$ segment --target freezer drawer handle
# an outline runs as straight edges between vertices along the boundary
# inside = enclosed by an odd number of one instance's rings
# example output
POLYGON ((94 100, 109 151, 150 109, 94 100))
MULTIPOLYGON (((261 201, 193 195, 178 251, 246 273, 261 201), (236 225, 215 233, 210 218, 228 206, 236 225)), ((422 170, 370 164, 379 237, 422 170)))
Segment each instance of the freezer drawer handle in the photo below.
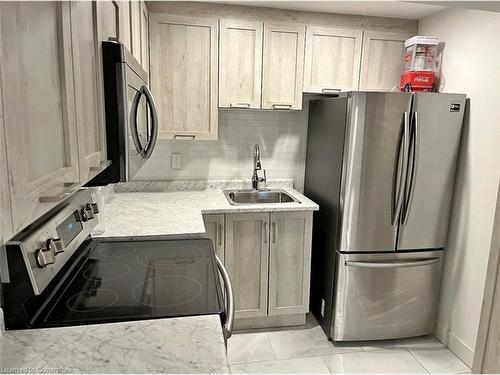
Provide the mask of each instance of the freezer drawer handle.
POLYGON ((346 261, 345 265, 349 267, 368 268, 376 269, 395 268, 405 268, 422 266, 434 264, 439 262, 441 258, 432 258, 428 259, 425 259, 412 262, 373 262, 351 261, 346 261))

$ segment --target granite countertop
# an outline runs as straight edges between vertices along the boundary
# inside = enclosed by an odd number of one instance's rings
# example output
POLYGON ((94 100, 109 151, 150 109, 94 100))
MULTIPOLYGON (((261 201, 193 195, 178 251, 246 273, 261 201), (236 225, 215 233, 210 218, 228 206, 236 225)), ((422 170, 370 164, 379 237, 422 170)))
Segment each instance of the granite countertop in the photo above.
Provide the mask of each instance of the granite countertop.
POLYGON ((187 317, 138 321, 57 328, 5 331, 0 335, 0 370, 11 372, 21 368, 25 372, 78 373, 230 373, 228 365, 220 319, 218 315, 187 317))
POLYGON ((205 229, 202 214, 258 212, 293 211, 313 211, 319 209, 318 205, 294 189, 284 188, 288 193, 301 202, 241 205, 230 205, 221 189, 198 191, 152 192, 128 192, 112 193, 108 198, 104 208, 105 222, 105 232, 93 237, 103 237, 111 239, 156 238, 154 239, 184 236, 189 237, 205 237, 205 229))

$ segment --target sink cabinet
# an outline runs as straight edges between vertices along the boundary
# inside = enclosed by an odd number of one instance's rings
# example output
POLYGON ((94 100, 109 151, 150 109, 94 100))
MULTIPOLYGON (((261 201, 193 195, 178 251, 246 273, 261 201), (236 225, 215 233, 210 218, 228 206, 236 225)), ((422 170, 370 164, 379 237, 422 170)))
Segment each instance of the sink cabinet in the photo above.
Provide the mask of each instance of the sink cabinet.
POLYGON ((235 301, 235 318, 263 317, 267 315, 268 289, 269 230, 269 213, 247 213, 243 214, 226 214, 226 250, 225 265, 233 286, 235 301))
POLYGON ((312 212, 274 212, 270 215, 269 282, 269 298, 268 315, 273 316, 278 315, 307 313, 309 309, 309 297, 312 231, 312 212))
MULTIPOLYGON (((311 263, 312 211, 233 213, 225 215, 225 255, 224 262, 232 282, 234 291, 237 323, 244 321, 245 328, 287 324, 286 316, 303 317, 309 310, 310 268, 311 263)), ((214 241, 218 240, 211 223, 216 220, 215 215, 206 215, 205 219, 208 236, 214 241)))
POLYGON ((224 214, 210 214, 206 215, 203 215, 203 218, 206 230, 207 236, 212 242, 214 249, 215 253, 224 264, 225 257, 224 255, 225 235, 224 231, 225 227, 225 219, 224 214))

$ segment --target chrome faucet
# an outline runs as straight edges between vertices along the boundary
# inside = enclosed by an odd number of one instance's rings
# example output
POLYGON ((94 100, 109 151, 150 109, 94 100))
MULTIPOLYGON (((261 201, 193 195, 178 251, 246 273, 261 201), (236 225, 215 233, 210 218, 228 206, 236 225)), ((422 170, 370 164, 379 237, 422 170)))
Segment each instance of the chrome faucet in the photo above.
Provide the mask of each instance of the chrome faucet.
POLYGON ((258 144, 254 144, 253 163, 252 185, 252 190, 259 190, 258 183, 261 182, 266 182, 266 171, 264 170, 263 169, 264 177, 259 177, 258 174, 258 170, 262 170, 260 158, 260 149, 258 144))

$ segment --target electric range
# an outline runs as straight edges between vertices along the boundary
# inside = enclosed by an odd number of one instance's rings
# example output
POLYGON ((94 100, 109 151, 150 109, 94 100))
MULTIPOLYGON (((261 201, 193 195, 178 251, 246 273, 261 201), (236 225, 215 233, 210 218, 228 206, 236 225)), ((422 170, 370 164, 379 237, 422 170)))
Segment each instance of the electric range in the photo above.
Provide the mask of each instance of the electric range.
POLYGON ((89 236, 99 217, 99 207, 94 203, 88 190, 81 190, 71 199, 40 223, 29 228, 7 243, 6 252, 8 274, 2 270, 2 289, 5 329, 23 329, 75 325, 213 314, 220 315, 226 339, 231 334, 234 309, 230 281, 222 264, 215 255, 211 241, 207 239, 184 239, 133 240, 115 241, 104 238, 95 239, 89 236), (225 294, 221 283, 221 277, 224 282, 225 294))

